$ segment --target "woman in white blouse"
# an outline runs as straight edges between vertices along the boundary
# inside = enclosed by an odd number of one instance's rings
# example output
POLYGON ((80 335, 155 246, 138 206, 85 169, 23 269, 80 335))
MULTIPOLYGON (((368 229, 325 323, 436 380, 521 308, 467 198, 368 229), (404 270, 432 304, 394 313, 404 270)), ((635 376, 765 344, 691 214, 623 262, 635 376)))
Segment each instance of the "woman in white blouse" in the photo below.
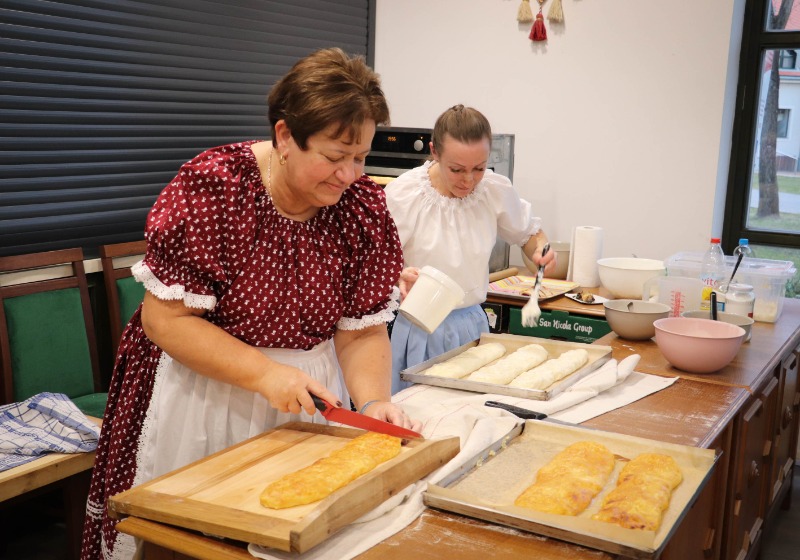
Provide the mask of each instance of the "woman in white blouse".
POLYGON ((430 335, 400 315, 395 320, 391 337, 393 370, 392 393, 409 385, 399 379, 399 372, 475 339, 489 330, 487 317, 480 305, 486 298, 488 286, 488 264, 497 236, 512 244, 519 245, 532 261, 550 271, 555 267, 555 252, 551 251, 542 259, 541 252, 548 239, 541 228, 541 219, 533 216, 530 203, 521 199, 508 178, 487 169, 491 146, 491 127, 485 116, 474 108, 457 105, 445 111, 436 121, 430 143, 431 159, 421 166, 405 172, 386 187, 387 204, 397 226, 404 253, 404 268, 400 281, 401 297, 405 297, 418 276, 419 268, 429 265, 439 269, 460 284, 466 293, 463 303, 430 335))

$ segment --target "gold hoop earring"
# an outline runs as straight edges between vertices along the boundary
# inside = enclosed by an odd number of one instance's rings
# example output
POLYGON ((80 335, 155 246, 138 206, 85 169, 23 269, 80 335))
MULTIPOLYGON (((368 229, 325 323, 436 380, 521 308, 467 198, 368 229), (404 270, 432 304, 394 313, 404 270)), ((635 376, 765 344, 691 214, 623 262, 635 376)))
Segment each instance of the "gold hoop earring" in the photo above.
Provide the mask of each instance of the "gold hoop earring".
POLYGON ((286 156, 283 154, 279 154, 279 161, 280 165, 285 165, 286 163, 286 156))

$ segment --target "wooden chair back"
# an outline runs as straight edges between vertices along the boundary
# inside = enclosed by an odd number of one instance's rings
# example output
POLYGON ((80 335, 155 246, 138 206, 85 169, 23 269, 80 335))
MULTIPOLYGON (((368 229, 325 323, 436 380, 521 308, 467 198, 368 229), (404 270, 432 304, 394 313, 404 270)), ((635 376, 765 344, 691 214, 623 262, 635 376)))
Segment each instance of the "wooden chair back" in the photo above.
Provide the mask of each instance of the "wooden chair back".
POLYGON ((139 257, 143 256, 146 250, 146 241, 141 241, 104 245, 100 247, 100 253, 108 306, 112 346, 115 350, 119 344, 122 332, 143 299, 145 290, 143 285, 133 279, 130 267, 139 257))
POLYGON ((0 386, 0 398, 4 404, 22 401, 35 394, 46 391, 65 393, 88 415, 102 417, 106 395, 102 393, 99 362, 91 304, 81 248, 12 256, 0 257, 0 372, 2 379, 0 386))

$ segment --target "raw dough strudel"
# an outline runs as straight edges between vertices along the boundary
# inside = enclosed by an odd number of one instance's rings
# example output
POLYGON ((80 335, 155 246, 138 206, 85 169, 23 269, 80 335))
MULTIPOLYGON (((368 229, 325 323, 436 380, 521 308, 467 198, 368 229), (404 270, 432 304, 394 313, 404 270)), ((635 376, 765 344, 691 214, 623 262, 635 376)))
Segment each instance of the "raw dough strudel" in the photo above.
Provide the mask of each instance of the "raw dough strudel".
POLYGON ((260 501, 263 506, 272 509, 281 509, 311 503, 320 500, 386 461, 398 455, 401 450, 401 438, 370 432, 350 440, 346 445, 327 456, 304 468, 284 476, 271 483, 261 494, 260 501))
POLYGON ((657 530, 660 526, 663 512, 668 507, 673 490, 683 479, 680 468, 672 457, 662 454, 646 453, 638 456, 628 463, 621 471, 615 488, 605 496, 600 509, 592 518, 598 520, 616 524, 629 529, 657 530))
POLYGON ((615 456, 602 444, 586 441, 580 441, 571 445, 559 453, 538 471, 535 483, 528 487, 515 501, 515 505, 547 513, 575 516, 583 512, 605 485, 614 469, 615 456))
POLYGON ((574 349, 563 353, 557 358, 549 360, 541 365, 528 370, 522 373, 511 381, 509 385, 513 387, 517 387, 529 389, 543 389, 548 387, 557 381, 576 371, 588 362, 589 356, 588 352, 584 349, 574 349))
POLYGON ((506 385, 524 371, 535 367, 548 359, 548 352, 544 347, 538 344, 530 344, 522 347, 492 364, 483 367, 468 376, 466 380, 506 385))
POLYGON ((422 373, 429 375, 457 379, 463 378, 478 369, 504 355, 506 351, 504 346, 499 343, 488 343, 477 345, 446 361, 433 365, 422 373))

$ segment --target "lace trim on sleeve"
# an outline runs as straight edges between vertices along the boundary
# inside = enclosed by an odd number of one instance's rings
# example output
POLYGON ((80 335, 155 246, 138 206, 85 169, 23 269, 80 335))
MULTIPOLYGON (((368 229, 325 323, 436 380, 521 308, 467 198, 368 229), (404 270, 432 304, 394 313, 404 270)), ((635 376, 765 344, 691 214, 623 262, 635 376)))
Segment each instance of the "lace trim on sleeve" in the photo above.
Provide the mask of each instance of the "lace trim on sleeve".
POLYGON ((530 238, 537 234, 542 228, 542 217, 531 217, 530 227, 531 231, 524 240, 520 246, 526 245, 530 238))
POLYGON ((184 286, 180 285, 168 286, 164 284, 154 275, 150 269, 143 261, 139 261, 131 267, 134 278, 143 284, 145 289, 160 299, 165 300, 182 300, 187 307, 193 308, 210 310, 215 307, 217 300, 215 296, 194 294, 185 290, 184 286))
POLYGON ((376 325, 389 323, 393 320, 395 316, 394 312, 399 308, 399 297, 400 295, 399 288, 395 286, 392 289, 388 305, 385 309, 377 313, 359 318, 354 318, 342 317, 336 324, 337 328, 344 330, 359 330, 376 325))

